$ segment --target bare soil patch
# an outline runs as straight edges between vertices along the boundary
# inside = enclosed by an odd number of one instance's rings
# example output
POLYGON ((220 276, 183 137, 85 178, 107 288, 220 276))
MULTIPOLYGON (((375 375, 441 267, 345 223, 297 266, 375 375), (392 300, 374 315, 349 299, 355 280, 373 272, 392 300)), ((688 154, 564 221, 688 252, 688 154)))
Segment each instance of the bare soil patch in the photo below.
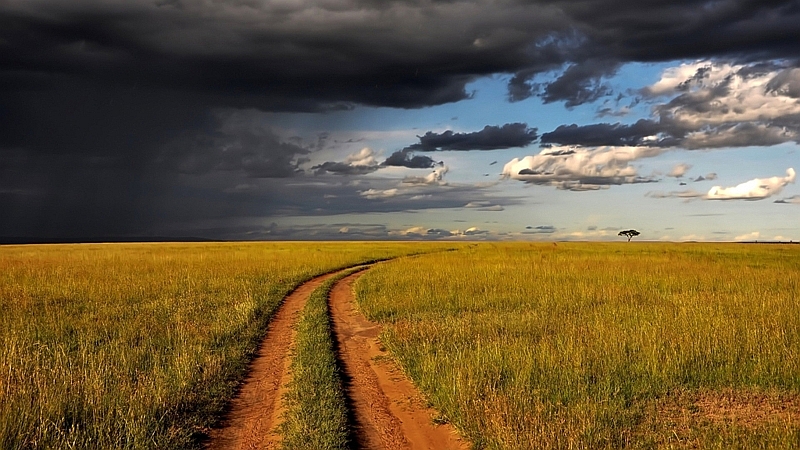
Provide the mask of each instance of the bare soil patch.
POLYGON ((220 427, 212 430, 206 448, 212 450, 277 448, 280 443, 280 435, 275 432, 281 415, 283 394, 290 377, 288 369, 290 365, 289 355, 295 338, 295 330, 298 319, 311 293, 325 281, 336 274, 327 274, 315 278, 301 285, 286 297, 269 324, 266 335, 260 345, 256 358, 252 361, 248 375, 240 389, 220 427))
POLYGON ((343 371, 345 388, 350 403, 355 448, 392 450, 401 449, 469 449, 468 443, 461 439, 451 424, 434 425, 433 419, 436 415, 435 411, 428 407, 419 392, 383 347, 378 338, 381 326, 368 320, 356 309, 352 284, 364 272, 358 272, 343 279, 334 285, 329 298, 329 309, 332 316, 333 328, 343 371))
POLYGON ((704 390, 696 392, 685 392, 661 402, 658 409, 658 415, 681 428, 704 422, 721 425, 731 425, 747 428, 755 428, 777 422, 800 428, 800 395, 783 393, 739 390, 704 390))

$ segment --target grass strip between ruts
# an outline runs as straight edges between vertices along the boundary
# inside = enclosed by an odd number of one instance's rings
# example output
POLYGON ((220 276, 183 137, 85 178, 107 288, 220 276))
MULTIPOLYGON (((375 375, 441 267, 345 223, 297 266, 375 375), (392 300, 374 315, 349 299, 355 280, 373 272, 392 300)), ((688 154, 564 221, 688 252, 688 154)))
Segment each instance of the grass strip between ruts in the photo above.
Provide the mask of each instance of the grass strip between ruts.
POLYGON ((331 321, 328 311, 328 296, 333 285, 344 277, 363 269, 355 268, 343 272, 328 280, 311 294, 298 323, 294 357, 291 364, 292 379, 285 397, 286 407, 284 421, 281 426, 282 448, 287 450, 306 449, 320 450, 339 449, 346 449, 350 440, 347 408, 340 373, 335 354, 331 321))

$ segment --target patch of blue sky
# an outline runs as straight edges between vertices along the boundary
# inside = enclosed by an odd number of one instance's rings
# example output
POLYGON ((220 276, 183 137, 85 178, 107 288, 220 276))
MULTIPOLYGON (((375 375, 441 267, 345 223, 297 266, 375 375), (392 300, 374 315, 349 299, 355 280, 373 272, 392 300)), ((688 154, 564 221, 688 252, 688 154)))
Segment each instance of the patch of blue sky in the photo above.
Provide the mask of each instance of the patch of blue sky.
MULTIPOLYGON (((391 213, 355 214, 335 217, 335 221, 358 222, 380 222, 395 230, 417 226, 454 230, 476 227, 498 233, 509 233, 523 239, 615 239, 614 229, 631 227, 643 231, 642 239, 693 240, 731 240, 757 232, 763 240, 778 236, 797 240, 796 229, 785 223, 788 217, 800 218, 800 209, 793 205, 773 204, 774 200, 797 194, 800 189, 790 184, 777 197, 756 201, 714 201, 647 197, 651 191, 671 192, 691 190, 704 194, 713 186, 731 187, 755 178, 782 176, 797 158, 797 143, 786 143, 770 147, 750 147, 703 150, 669 150, 658 156, 632 162, 642 176, 654 175, 660 180, 655 183, 613 186, 603 190, 583 192, 562 191, 550 186, 532 186, 513 180, 500 181, 492 190, 502 198, 517 197, 517 204, 505 204, 500 211, 474 208, 429 209, 391 213), (665 175, 680 163, 693 165, 681 179, 665 175), (554 226, 555 233, 523 234, 540 226, 554 226), (692 181, 716 172, 717 180, 692 181)), ((613 93, 595 102, 567 109, 561 101, 544 105, 538 96, 517 102, 508 102, 507 84, 511 75, 497 75, 477 79, 466 86, 472 97, 463 101, 415 110, 364 107, 321 114, 267 114, 264 119, 269 123, 291 129, 308 139, 323 131, 352 140, 341 144, 323 156, 339 160, 362 147, 372 148, 386 155, 418 141, 415 136, 430 131, 475 132, 487 125, 523 122, 543 133, 562 125, 608 122, 632 123, 642 118, 652 118, 650 102, 635 102, 641 89, 658 81, 665 69, 679 65, 681 60, 667 63, 633 63, 622 66, 614 76, 605 81, 613 93), (604 107, 616 111, 631 105, 626 114, 598 116, 598 111, 604 107)), ((444 161, 450 170, 445 177, 445 182, 468 184, 498 182, 503 166, 512 159, 540 153, 539 145, 534 143, 526 147, 488 151, 455 151, 428 153, 433 159, 444 161)), ((409 175, 422 176, 430 170, 397 169, 380 170, 369 177, 388 178, 409 175)), ((548 73, 533 82, 546 81, 548 73)))
MULTIPOLYGON (((584 125, 601 121, 630 123, 649 115, 649 106, 642 103, 635 105, 625 116, 598 117, 598 110, 606 106, 617 111, 633 102, 639 89, 657 81, 661 73, 669 64, 646 64, 635 63, 622 66, 614 77, 606 81, 612 89, 612 94, 595 102, 567 109, 562 102, 544 104, 537 95, 522 101, 509 102, 507 84, 512 75, 496 75, 479 78, 467 85, 466 90, 471 93, 471 98, 457 102, 417 109, 381 108, 358 106, 353 109, 323 113, 263 113, 263 121, 271 126, 286 130, 286 134, 296 134, 311 142, 320 133, 349 136, 349 145, 340 145, 347 151, 365 146, 386 152, 396 151, 417 141, 416 136, 431 131, 440 133, 446 130, 457 132, 470 132, 482 130, 484 126, 520 122, 537 129, 540 134, 551 131, 561 125, 577 124, 584 125), (624 94, 624 98, 617 101, 618 93, 624 94)), ((544 82, 550 75, 535 78, 534 82, 544 82)), ((531 148, 538 148, 535 143, 531 148)))

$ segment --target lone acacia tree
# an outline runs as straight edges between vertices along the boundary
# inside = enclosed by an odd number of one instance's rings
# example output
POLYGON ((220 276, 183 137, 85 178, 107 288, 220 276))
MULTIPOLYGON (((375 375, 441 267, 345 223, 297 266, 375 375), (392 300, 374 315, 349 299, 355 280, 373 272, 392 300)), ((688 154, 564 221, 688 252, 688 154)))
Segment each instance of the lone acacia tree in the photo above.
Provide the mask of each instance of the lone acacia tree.
POLYGON ((617 236, 623 236, 627 237, 628 243, 634 237, 640 235, 640 234, 641 233, 636 230, 633 229, 629 230, 620 231, 617 236))

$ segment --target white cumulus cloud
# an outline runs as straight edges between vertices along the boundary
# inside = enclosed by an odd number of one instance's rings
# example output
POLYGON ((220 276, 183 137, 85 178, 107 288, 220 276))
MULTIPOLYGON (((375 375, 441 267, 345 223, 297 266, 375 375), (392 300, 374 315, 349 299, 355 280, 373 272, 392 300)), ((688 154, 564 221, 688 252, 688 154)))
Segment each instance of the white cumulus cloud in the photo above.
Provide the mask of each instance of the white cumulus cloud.
POLYGON ((667 69, 662 74, 661 79, 652 85, 643 89, 644 94, 651 97, 668 96, 670 100, 654 108, 662 123, 686 131, 685 137, 681 139, 680 146, 688 149, 715 148, 750 145, 769 146, 800 139, 796 118, 800 113, 800 69, 777 66, 762 68, 751 65, 698 61, 667 69))
POLYGON ((750 121, 757 122, 800 113, 800 109, 795 92, 787 88, 795 78, 784 76, 787 72, 800 74, 799 69, 778 69, 756 73, 745 73, 746 65, 720 64, 707 61, 701 61, 666 70, 659 81, 644 90, 649 94, 664 95, 679 95, 672 101, 662 106, 662 111, 669 111, 676 120, 702 124, 715 124, 750 121), (693 108, 692 105, 702 105, 704 108, 693 108))
POLYGON ((406 184, 419 185, 444 185, 448 184, 444 180, 444 176, 450 169, 446 166, 441 167, 437 168, 427 175, 423 177, 408 177, 404 178, 402 182, 406 184))
POLYGON ((732 187, 724 188, 720 186, 713 186, 703 198, 710 200, 761 200, 780 193, 785 186, 790 183, 794 183, 796 178, 796 172, 792 167, 786 170, 787 176, 785 177, 756 178, 732 187))
POLYGON ((364 147, 358 152, 351 154, 346 158, 346 162, 354 166, 375 166, 379 164, 375 157, 377 154, 374 150, 368 147, 364 147))
POLYGON ((360 193, 360 195, 369 199, 382 199, 394 197, 399 194, 399 191, 396 187, 391 189, 380 190, 378 189, 369 189, 360 193))
MULTIPOLYGON (((652 198, 680 198, 689 201, 694 199, 711 200, 762 200, 780 193, 787 184, 795 182, 796 174, 794 168, 790 168, 786 170, 787 176, 783 177, 757 178, 748 181, 731 187, 714 186, 705 194, 692 190, 665 192, 648 192, 646 196, 652 198)), ((789 203, 792 201, 778 200, 777 203, 789 203)))
POLYGON ((639 175, 636 168, 629 163, 639 159, 656 156, 662 153, 664 149, 653 147, 600 147, 594 148, 553 147, 543 149, 539 154, 513 159, 504 166, 502 176, 534 184, 555 186, 559 188, 577 191, 594 190, 613 185, 648 182, 655 181, 652 177, 644 177, 639 175))
POLYGON ((488 234, 488 231, 479 229, 476 227, 471 227, 461 232, 456 231, 455 233, 458 233, 465 236, 470 236, 483 235, 488 234))

